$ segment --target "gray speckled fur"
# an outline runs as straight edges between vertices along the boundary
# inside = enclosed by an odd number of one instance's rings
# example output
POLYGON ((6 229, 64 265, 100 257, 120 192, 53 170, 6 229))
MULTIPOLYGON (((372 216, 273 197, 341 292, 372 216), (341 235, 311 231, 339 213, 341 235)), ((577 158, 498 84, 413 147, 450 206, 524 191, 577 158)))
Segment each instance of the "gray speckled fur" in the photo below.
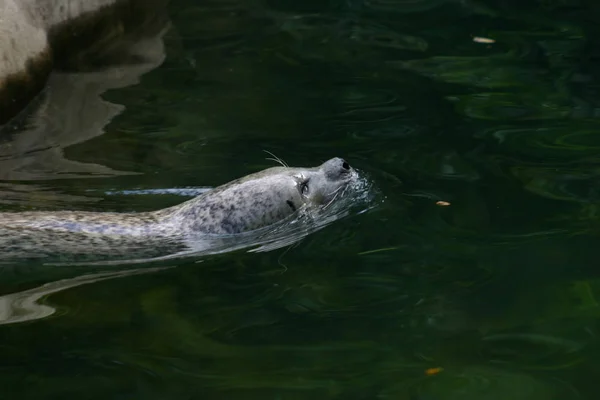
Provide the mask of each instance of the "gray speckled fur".
POLYGON ((122 258, 134 253, 138 257, 153 257, 165 252, 185 248, 185 239, 191 235, 235 234, 250 231, 270 225, 289 216, 305 204, 327 204, 357 175, 343 159, 334 158, 315 168, 299 168, 277 167, 255 173, 218 187, 193 199, 172 207, 156 211, 139 213, 80 212, 76 211, 0 213, 0 259, 40 257, 52 255, 68 255, 83 258, 111 257, 122 258))

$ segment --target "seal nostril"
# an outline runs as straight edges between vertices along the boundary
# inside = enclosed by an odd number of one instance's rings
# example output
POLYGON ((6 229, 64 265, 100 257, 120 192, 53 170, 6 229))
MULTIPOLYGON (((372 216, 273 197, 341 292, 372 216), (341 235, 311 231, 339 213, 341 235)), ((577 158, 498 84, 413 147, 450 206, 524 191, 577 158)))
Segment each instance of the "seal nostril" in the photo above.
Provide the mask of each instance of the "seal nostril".
POLYGON ((344 170, 349 170, 350 168, 349 164, 345 161, 344 161, 342 165, 342 168, 346 169, 344 170))

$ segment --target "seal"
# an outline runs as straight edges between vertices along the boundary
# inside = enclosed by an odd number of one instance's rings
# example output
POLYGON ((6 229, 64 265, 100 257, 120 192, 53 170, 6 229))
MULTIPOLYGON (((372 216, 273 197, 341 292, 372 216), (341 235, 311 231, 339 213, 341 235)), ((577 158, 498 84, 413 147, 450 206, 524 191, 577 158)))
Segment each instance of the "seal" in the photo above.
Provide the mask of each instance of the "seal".
POLYGON ((146 257, 184 249, 190 237, 196 238, 235 235, 254 231, 279 222, 307 207, 324 207, 334 202, 350 184, 358 179, 358 174, 344 159, 335 157, 317 167, 303 168, 283 166, 270 168, 244 177, 225 184, 178 205, 156 211, 132 213, 67 211, 46 212, 42 211, 0 213, 0 258, 27 258, 61 254, 85 256, 104 255, 125 256, 132 252, 142 251, 141 256, 146 257))

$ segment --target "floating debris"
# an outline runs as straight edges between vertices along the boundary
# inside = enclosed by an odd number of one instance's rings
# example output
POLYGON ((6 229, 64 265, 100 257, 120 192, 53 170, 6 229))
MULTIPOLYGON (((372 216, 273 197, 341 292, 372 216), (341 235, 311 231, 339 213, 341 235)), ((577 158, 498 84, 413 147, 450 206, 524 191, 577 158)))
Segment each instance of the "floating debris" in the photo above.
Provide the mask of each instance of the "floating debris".
POLYGON ((425 375, 430 376, 436 375, 443 371, 443 368, 439 367, 434 367, 436 368, 430 368, 425 370, 425 375))
POLYGON ((445 201, 441 201, 441 200, 436 202, 436 205, 441 206, 450 206, 451 204, 452 203, 445 201))
POLYGON ((480 37, 473 37, 473 41, 477 43, 491 44, 496 42, 495 41, 495 40, 490 38, 480 37))

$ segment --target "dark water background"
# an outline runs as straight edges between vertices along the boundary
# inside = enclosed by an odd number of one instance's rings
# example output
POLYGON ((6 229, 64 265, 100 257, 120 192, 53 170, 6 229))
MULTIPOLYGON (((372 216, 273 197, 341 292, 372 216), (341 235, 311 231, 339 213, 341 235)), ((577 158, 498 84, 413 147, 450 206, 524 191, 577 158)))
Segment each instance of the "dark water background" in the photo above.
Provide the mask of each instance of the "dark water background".
MULTIPOLYGON (((165 270, 72 287, 44 297, 40 302, 57 310, 49 318, 0 326, 0 399, 308 399, 489 400, 596 399, 600 388, 600 272, 598 262, 600 210, 600 50, 600 3, 590 0, 332 0, 208 1, 174 0, 169 7, 170 30, 142 50, 141 55, 165 47, 138 80, 105 88, 106 77, 71 77, 58 74, 42 118, 19 125, 4 139, 0 162, 1 209, 149 210, 181 202, 181 195, 118 195, 109 191, 213 186, 272 165, 262 150, 269 150, 293 165, 309 166, 338 155, 371 175, 384 200, 373 211, 340 220, 292 247, 264 253, 233 252, 165 270), (475 37, 494 39, 484 44, 475 37)), ((11 293, 39 288, 55 271, 40 273, 26 265, 5 270, 0 285, 3 319, 17 313, 11 293)))

